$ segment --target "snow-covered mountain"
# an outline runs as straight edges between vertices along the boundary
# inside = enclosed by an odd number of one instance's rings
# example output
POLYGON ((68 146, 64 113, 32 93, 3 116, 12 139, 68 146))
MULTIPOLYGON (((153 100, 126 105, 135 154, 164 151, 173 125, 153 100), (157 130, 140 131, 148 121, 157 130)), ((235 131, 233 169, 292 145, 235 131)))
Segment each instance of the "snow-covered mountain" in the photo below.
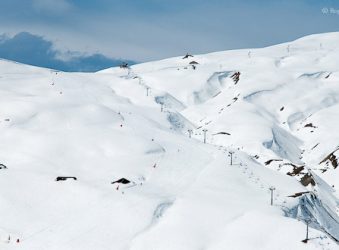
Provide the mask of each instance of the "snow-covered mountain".
POLYGON ((154 250, 291 249, 339 249, 338 157, 339 153, 339 32, 310 36, 288 43, 261 49, 250 49, 219 52, 203 55, 190 55, 126 67, 109 69, 95 73, 66 73, 19 64, 4 60, 0 61, 0 164, 0 215, 0 249, 50 250, 63 249, 95 250, 108 249, 154 250), (306 221, 310 226, 308 243, 302 242, 306 235, 306 221))

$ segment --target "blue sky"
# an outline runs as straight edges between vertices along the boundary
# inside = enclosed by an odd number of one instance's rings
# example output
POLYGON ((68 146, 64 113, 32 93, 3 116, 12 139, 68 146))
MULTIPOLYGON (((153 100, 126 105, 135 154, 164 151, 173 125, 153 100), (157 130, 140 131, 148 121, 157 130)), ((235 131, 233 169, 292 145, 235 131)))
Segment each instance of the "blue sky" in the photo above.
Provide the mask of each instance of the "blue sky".
MULTIPOLYGON (((333 14, 324 14, 320 11, 325 7, 339 9, 339 2, 328 0, 256 0, 133 0, 1 0, 0 5, 0 52, 4 39, 9 47, 12 37, 21 32, 27 32, 36 36, 29 39, 20 46, 25 46, 31 43, 40 48, 39 42, 45 46, 44 42, 49 43, 44 54, 60 61, 69 61, 76 55, 79 60, 90 57, 94 54, 100 57, 105 61, 111 58, 120 59, 128 59, 136 61, 146 61, 181 55, 187 52, 195 53, 202 53, 239 48, 261 47, 292 40, 308 34, 339 31, 339 15, 333 14)), ((22 56, 27 62, 29 52, 34 53, 35 49, 30 44, 29 51, 22 56)), ((19 58, 21 53, 16 53, 19 58)))

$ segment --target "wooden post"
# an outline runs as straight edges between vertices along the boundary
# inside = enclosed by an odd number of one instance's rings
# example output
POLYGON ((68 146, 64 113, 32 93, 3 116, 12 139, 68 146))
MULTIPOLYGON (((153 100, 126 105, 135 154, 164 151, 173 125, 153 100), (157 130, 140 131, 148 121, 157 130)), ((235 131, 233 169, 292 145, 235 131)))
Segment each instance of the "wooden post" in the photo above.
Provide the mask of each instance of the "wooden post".
POLYGON ((309 225, 311 221, 311 219, 307 219, 305 220, 306 224, 306 238, 303 240, 302 241, 303 243, 307 243, 309 239, 309 225))
POLYGON ((271 206, 273 206, 273 193, 275 189, 276 188, 272 186, 269 188, 271 192, 271 206))
POLYGON ((233 156, 234 152, 232 151, 229 152, 230 156, 230 164, 232 167, 233 163, 233 156))
POLYGON ((206 144, 206 134, 208 130, 207 129, 203 129, 204 135, 204 144, 206 144))

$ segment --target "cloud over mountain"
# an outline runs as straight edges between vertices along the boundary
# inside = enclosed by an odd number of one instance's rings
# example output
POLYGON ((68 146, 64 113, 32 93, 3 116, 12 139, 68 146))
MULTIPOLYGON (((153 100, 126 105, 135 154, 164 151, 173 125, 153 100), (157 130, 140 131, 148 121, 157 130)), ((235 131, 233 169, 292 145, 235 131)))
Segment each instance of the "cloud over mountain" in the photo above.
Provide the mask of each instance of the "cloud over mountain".
MULTIPOLYGON (((0 36, 0 57, 6 59, 32 65, 66 71, 94 72, 106 68, 119 65, 121 62, 127 60, 109 58, 104 55, 99 53, 91 54, 89 55, 72 51, 61 52, 54 48, 53 43, 43 37, 26 32, 21 32, 12 37, 4 35, 0 36)), ((128 61, 129 63, 133 63, 132 61, 128 61)))

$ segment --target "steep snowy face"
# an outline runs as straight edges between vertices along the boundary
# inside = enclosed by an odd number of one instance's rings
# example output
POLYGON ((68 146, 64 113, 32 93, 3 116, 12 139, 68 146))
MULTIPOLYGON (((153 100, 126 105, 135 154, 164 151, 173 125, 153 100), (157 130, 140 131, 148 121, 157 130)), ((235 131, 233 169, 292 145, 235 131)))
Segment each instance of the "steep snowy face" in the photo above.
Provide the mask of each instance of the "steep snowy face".
MULTIPOLYGON (((338 32, 307 37, 288 43, 261 49, 254 49, 220 52, 204 55, 174 58, 134 66, 130 71, 148 88, 155 92, 155 100, 159 91, 166 92, 167 99, 174 99, 182 104, 179 113, 194 125, 196 129, 184 131, 189 135, 201 140, 206 133, 208 143, 241 149, 267 167, 297 178, 305 185, 310 184, 308 170, 312 170, 322 178, 337 191, 339 146, 338 122, 339 108, 339 76, 338 72, 339 40, 338 32)), ((170 112, 174 108, 164 98, 162 105, 170 112)), ((121 74, 110 69, 101 73, 121 74)), ((338 214, 338 207, 330 210, 338 214)))
POLYGON ((308 249, 339 249, 332 237, 338 236, 338 203, 336 183, 339 179, 337 167, 338 148, 339 99, 338 32, 306 37, 293 42, 261 49, 239 50, 174 58, 127 67, 109 69, 93 74, 67 73, 37 68, 0 60, 0 249, 90 249, 170 249, 304 249, 305 219, 312 219, 308 249), (314 188, 309 183, 317 184, 314 188))
MULTIPOLYGON (((287 173, 292 171, 291 164, 314 169, 333 186, 339 177, 335 169, 337 165, 336 157, 339 135, 336 131, 338 127, 339 75, 338 71, 339 33, 329 33, 306 37, 292 42, 261 49, 236 50, 189 57, 181 57, 137 65, 130 69, 137 78, 154 93, 155 99, 159 98, 157 92, 164 92, 162 100, 164 107, 168 110, 180 111, 181 115, 195 125, 194 136, 202 138, 202 130, 207 129, 207 142, 219 145, 238 147, 251 155, 256 156, 261 163, 271 162, 268 167, 287 173), (178 104, 176 109, 172 104, 172 99, 178 104)), ((109 69, 101 73, 121 75, 122 71, 109 69)))

